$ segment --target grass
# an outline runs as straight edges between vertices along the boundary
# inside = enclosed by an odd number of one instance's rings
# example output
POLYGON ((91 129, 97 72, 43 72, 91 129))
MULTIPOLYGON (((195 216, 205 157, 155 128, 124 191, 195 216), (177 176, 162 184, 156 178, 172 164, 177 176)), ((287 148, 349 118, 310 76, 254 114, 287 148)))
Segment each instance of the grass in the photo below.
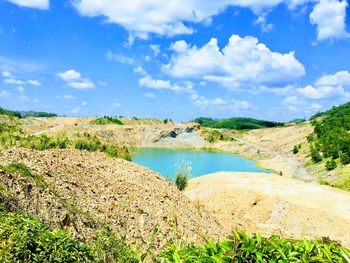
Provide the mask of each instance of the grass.
POLYGON ((189 177, 191 176, 192 170, 191 164, 188 162, 184 163, 183 163, 176 165, 176 169, 175 182, 176 187, 181 191, 183 191, 186 187, 188 183, 189 177))

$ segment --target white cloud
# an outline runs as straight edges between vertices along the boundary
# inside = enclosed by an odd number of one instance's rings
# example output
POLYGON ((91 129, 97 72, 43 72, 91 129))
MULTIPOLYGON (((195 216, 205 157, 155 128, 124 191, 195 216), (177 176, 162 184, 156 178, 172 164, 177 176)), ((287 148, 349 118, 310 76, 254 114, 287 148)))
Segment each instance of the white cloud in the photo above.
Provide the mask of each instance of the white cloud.
POLYGON ((302 99, 296 96, 288 96, 290 97, 286 97, 282 102, 289 111, 293 113, 303 113, 308 114, 312 112, 314 112, 321 109, 322 107, 323 106, 317 103, 309 103, 302 99))
POLYGON ((140 66, 136 68, 135 67, 134 72, 135 74, 139 74, 145 76, 147 75, 147 72, 140 66))
POLYGON ((36 87, 41 86, 41 83, 37 80, 28 80, 27 83, 33 86, 38 86, 36 87))
POLYGON ((106 58, 109 60, 120 62, 120 63, 132 65, 135 64, 135 60, 132 58, 125 56, 113 53, 113 52, 109 50, 106 54, 106 58))
POLYGON ((260 16, 259 15, 255 21, 254 20, 254 25, 260 25, 262 31, 264 32, 268 32, 272 30, 273 28, 273 24, 270 23, 270 24, 266 22, 266 14, 260 16))
POLYGON ((159 45, 154 44, 150 45, 150 47, 154 54, 154 56, 158 56, 160 52, 160 45, 159 45))
POLYGON ((148 98, 156 98, 156 95, 153 93, 145 93, 144 96, 148 98))
POLYGON ((320 0, 315 6, 313 10, 310 14, 310 20, 311 24, 317 25, 317 40, 322 41, 328 39, 339 39, 346 38, 350 36, 346 31, 346 25, 345 21, 346 13, 347 1, 345 0, 340 1, 336 0, 320 0))
POLYGON ((346 96, 347 94, 344 89, 343 87, 339 86, 336 87, 330 86, 314 87, 311 85, 309 85, 303 88, 299 88, 296 90, 306 98, 315 99, 320 99, 336 97, 342 96, 346 96))
POLYGON ((320 78, 316 81, 315 85, 320 86, 337 86, 350 87, 350 72, 346 71, 340 71, 332 75, 325 75, 320 78))
POLYGON ((24 87, 23 86, 19 86, 16 88, 19 92, 23 92, 24 91, 24 87))
POLYGON ((282 103, 290 105, 296 105, 300 104, 300 100, 295 96, 288 96, 290 97, 286 97, 282 102, 282 103))
POLYGON ((85 100, 83 103, 82 101, 82 106, 86 106, 88 104, 85 100))
POLYGON ((0 90, 0 98, 9 96, 12 94, 4 90, 0 90))
POLYGON ((350 98, 350 93, 345 88, 350 88, 350 73, 347 71, 340 71, 334 74, 325 75, 321 77, 316 81, 314 85, 308 85, 302 88, 299 88, 296 90, 306 98, 313 99, 322 99, 338 97, 345 97, 350 98))
POLYGON ((335 0, 231 0, 226 0, 206 1, 204 5, 202 0, 174 0, 170 1, 156 0, 72 0, 74 6, 79 12, 82 15, 90 17, 104 17, 106 22, 120 25, 126 29, 129 33, 129 44, 133 43, 135 37, 143 39, 147 39, 150 33, 165 36, 171 36, 183 34, 191 34, 196 31, 189 25, 192 23, 198 23, 207 24, 211 22, 213 16, 217 15, 226 10, 227 7, 233 6, 251 9, 255 14, 259 16, 256 22, 262 26, 263 31, 268 31, 272 29, 272 24, 267 24, 264 15, 280 4, 286 4, 290 10, 309 2, 316 3, 314 9, 310 15, 310 22, 318 26, 318 40, 323 40, 329 38, 341 38, 346 35, 345 25, 346 0, 341 1, 335 0))
POLYGON ((6 78, 12 78, 13 76, 11 72, 7 71, 3 71, 2 74, 3 77, 6 78))
POLYGON ((25 84, 22 80, 18 80, 14 78, 6 78, 2 81, 6 84, 13 85, 25 85, 25 84))
POLYGON ((6 0, 8 1, 15 4, 23 7, 34 8, 41 9, 46 10, 44 9, 49 9, 49 0, 6 0))
POLYGON ((217 39, 213 38, 204 47, 190 46, 184 40, 173 43, 172 48, 176 53, 172 56, 169 64, 163 66, 163 71, 172 76, 180 78, 197 78, 205 80, 218 82, 223 85, 228 87, 235 88, 250 87, 260 85, 282 84, 297 79, 305 74, 304 66, 296 59, 293 52, 283 54, 270 51, 268 47, 261 43, 254 37, 248 36, 243 38, 237 35, 232 35, 227 45, 221 51, 218 46, 217 39))
POLYGON ((172 83, 168 80, 154 79, 150 76, 148 75, 139 79, 139 85, 142 87, 144 87, 159 90, 167 90, 179 92, 181 91, 185 91, 190 88, 187 86, 182 86, 175 84, 172 83))
POLYGON ((82 77, 80 73, 73 69, 63 72, 58 74, 59 77, 66 82, 67 86, 68 86, 75 89, 90 89, 95 87, 95 84, 88 78, 86 78, 82 77))

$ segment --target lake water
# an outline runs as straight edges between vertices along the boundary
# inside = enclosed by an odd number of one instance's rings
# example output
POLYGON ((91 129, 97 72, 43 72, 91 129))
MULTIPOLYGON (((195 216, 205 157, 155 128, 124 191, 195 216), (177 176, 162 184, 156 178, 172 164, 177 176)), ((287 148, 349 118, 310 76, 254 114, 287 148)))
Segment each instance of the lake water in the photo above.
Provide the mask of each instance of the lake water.
POLYGON ((174 179, 176 171, 176 166, 180 165, 186 162, 190 163, 192 167, 192 178, 207 174, 221 171, 242 172, 269 172, 256 166, 256 162, 246 159, 240 156, 228 153, 222 152, 204 150, 186 149, 156 148, 140 148, 133 157, 131 161, 149 168, 172 180, 174 179))

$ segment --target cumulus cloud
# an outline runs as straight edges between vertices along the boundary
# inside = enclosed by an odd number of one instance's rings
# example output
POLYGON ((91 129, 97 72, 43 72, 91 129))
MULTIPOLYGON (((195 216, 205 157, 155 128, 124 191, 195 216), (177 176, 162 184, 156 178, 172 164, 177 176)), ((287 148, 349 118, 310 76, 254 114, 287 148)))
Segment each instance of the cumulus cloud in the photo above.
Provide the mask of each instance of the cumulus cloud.
POLYGON ((273 26, 273 24, 269 23, 267 23, 266 18, 266 14, 259 16, 258 17, 254 22, 255 25, 260 25, 262 31, 264 32, 268 32, 272 30, 273 26))
POLYGON ((81 74, 77 71, 73 69, 63 72, 58 74, 58 78, 59 76, 64 82, 65 80, 66 85, 72 88, 77 89, 82 89, 80 90, 86 89, 90 89, 95 87, 95 85, 89 78, 85 78, 81 76, 81 74))
POLYGON ((345 89, 350 87, 350 73, 347 71, 340 71, 336 73, 329 75, 325 75, 320 78, 316 81, 314 85, 308 85, 302 88, 299 88, 296 90, 306 98, 313 99, 322 99, 338 97, 346 97, 350 98, 350 93, 345 89))
POLYGON ((65 94, 63 97, 64 99, 69 100, 74 99, 74 96, 73 96, 69 94, 65 94))
POLYGON ((31 8, 35 8, 45 10, 45 9, 49 9, 49 0, 7 0, 7 1, 15 4, 19 6, 31 8))
POLYGON ((217 39, 213 38, 208 43, 201 47, 191 46, 182 40, 174 43, 171 47, 174 52, 169 63, 163 66, 163 71, 171 76, 179 78, 197 78, 205 80, 218 82, 223 85, 228 87, 235 88, 250 87, 258 85, 282 84, 297 79, 305 74, 304 66, 295 58, 294 52, 290 52, 285 54, 273 52, 256 38, 249 36, 243 38, 237 35, 231 35, 229 42, 221 51, 218 45, 217 39))
POLYGON ((346 71, 340 71, 332 75, 325 75, 318 79, 315 84, 318 86, 337 86, 350 87, 350 72, 346 71))
POLYGON ((345 19, 346 15, 347 1, 345 0, 340 1, 336 0, 320 0, 315 6, 313 10, 310 14, 310 23, 317 26, 317 40, 320 41, 328 39, 336 39, 347 38, 350 36, 348 32, 346 32, 346 26, 345 19))
POLYGON ((329 38, 341 38, 346 35, 345 24, 346 0, 341 1, 335 0, 231 0, 224 0, 208 1, 204 4, 199 0, 175 0, 169 1, 155 0, 72 0, 74 6, 81 15, 91 17, 104 17, 108 23, 115 23, 125 28, 129 33, 129 43, 132 43, 136 37, 143 39, 147 39, 150 33, 165 36, 171 36, 183 34, 192 34, 195 30, 188 24, 195 23, 201 23, 205 24, 211 21, 212 17, 219 14, 231 6, 251 9, 258 16, 256 23, 262 26, 263 31, 268 31, 272 29, 272 24, 266 23, 265 14, 277 6, 283 4, 287 5, 290 10, 310 2, 316 2, 314 9, 310 15, 310 22, 318 26, 318 40, 323 40, 329 38))
POLYGON ((304 100, 299 98, 296 96, 287 96, 282 102, 282 104, 286 106, 289 111, 295 113, 300 113, 302 112, 308 114, 312 112, 314 112, 321 109, 322 107, 322 105, 312 102, 314 103, 308 103, 304 100))

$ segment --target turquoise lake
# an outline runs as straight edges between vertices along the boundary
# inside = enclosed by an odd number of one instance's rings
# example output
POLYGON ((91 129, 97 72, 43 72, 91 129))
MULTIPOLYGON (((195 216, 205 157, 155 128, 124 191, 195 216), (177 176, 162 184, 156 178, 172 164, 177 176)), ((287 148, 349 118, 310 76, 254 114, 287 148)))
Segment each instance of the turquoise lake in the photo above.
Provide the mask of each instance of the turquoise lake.
POLYGON ((188 162, 192 165, 192 178, 207 174, 221 171, 242 172, 269 172, 256 166, 256 162, 246 159, 240 156, 229 153, 205 150, 185 149, 159 148, 142 148, 137 150, 135 155, 133 156, 132 161, 136 163, 149 168, 172 180, 174 179, 176 171, 176 166, 183 163, 188 162))

